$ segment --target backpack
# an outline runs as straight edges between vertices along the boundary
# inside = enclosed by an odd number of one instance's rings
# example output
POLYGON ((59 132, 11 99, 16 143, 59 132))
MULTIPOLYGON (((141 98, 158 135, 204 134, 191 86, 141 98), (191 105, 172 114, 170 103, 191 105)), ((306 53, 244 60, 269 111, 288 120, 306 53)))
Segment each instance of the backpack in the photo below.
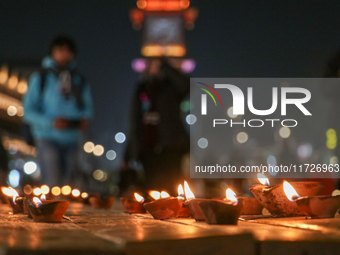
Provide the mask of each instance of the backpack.
MULTIPOLYGON (((24 138, 27 144, 31 146, 35 146, 35 143, 33 135, 32 136, 30 125, 26 123, 23 123, 22 132, 24 138)), ((40 92, 39 96, 41 100, 41 102, 44 94, 44 91, 47 72, 52 70, 43 68, 45 69, 41 69, 40 74, 40 84, 39 89, 40 87, 40 92)), ((79 88, 78 94, 82 95, 82 90, 84 86, 85 82, 85 80, 83 76, 79 74, 78 74, 81 80, 81 82, 79 88)), ((75 99, 77 99, 77 106, 80 108, 84 107, 83 106, 82 98, 83 97, 79 96, 75 99)), ((71 76, 72 76, 76 73, 75 72, 71 72, 71 76)))

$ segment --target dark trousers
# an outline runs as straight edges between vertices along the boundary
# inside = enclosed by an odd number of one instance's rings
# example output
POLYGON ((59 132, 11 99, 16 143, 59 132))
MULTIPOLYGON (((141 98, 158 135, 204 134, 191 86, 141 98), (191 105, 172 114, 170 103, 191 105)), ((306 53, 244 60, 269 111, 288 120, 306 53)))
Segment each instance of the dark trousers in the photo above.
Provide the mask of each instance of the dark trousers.
POLYGON ((181 161, 184 153, 174 152, 162 152, 158 154, 153 152, 149 152, 141 154, 141 161, 143 165, 145 174, 145 190, 152 190, 165 191, 169 193, 173 196, 177 196, 178 188, 179 184, 183 184, 183 176, 180 167, 181 161))
POLYGON ((72 178, 75 174, 76 170, 76 154, 77 146, 76 144, 66 145, 57 143, 53 141, 40 139, 41 140, 37 140, 38 154, 38 158, 41 171, 41 178, 42 184, 45 184, 51 187, 56 186, 60 186, 68 184, 71 184, 72 178))

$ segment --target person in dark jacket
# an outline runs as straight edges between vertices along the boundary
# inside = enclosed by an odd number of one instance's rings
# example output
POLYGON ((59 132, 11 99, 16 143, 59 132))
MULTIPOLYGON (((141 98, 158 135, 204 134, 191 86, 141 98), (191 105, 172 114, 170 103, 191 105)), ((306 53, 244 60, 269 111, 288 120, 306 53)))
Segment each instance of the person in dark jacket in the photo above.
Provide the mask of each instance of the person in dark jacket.
POLYGON ((190 79, 174 68, 164 59, 152 59, 146 69, 144 78, 138 85, 134 95, 131 110, 130 135, 124 159, 123 174, 124 176, 124 169, 128 169, 128 163, 134 160, 140 161, 144 169, 145 178, 144 185, 147 190, 164 190, 170 192, 176 192, 178 185, 183 182, 180 166, 183 155, 189 152, 190 146, 190 139, 182 121, 180 111, 180 105, 184 98, 189 95, 190 85, 190 79))
POLYGON ((56 37, 52 42, 50 48, 49 56, 45 57, 42 62, 43 72, 37 72, 32 74, 28 82, 28 91, 23 99, 23 104, 25 111, 23 118, 26 123, 29 124, 38 148, 38 156, 42 177, 42 183, 51 186, 70 184, 71 180, 76 168, 76 149, 81 137, 81 131, 87 127, 89 119, 92 117, 92 98, 89 84, 85 82, 84 78, 77 72, 75 59, 76 47, 72 39, 67 36, 62 35, 56 37))

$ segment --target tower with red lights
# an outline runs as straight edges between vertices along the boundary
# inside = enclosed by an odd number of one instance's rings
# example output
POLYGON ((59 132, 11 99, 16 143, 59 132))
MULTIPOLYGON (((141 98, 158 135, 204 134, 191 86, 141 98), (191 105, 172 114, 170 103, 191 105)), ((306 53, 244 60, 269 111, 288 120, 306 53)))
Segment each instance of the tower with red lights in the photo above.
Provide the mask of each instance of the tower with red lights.
POLYGON ((192 72, 195 66, 195 62, 191 59, 185 59, 187 49, 185 39, 185 30, 192 30, 194 27, 194 23, 198 15, 198 11, 195 7, 190 7, 190 0, 137 0, 137 8, 130 10, 130 19, 135 30, 141 30, 142 34, 141 53, 144 59, 135 59, 133 62, 133 69, 138 72, 142 72, 144 68, 145 58, 162 57, 172 58, 174 64, 185 72, 192 72))

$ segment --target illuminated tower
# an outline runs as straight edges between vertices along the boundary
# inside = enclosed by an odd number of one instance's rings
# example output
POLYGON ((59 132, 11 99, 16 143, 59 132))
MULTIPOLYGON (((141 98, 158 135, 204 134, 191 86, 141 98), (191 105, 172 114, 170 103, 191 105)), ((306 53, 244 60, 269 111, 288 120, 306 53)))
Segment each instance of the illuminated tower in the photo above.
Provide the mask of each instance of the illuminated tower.
MULTIPOLYGON (((132 9, 130 12, 130 17, 134 30, 142 30, 142 34, 141 55, 146 58, 163 56, 170 58, 174 58, 174 63, 185 72, 192 72, 195 66, 195 62, 191 59, 183 59, 186 55, 185 30, 192 30, 194 27, 194 22, 198 15, 198 11, 195 7, 190 7, 190 0, 137 0, 137 8, 132 9)), ((144 67, 145 59, 137 59, 133 61, 133 69, 138 72, 143 71, 144 67)))

